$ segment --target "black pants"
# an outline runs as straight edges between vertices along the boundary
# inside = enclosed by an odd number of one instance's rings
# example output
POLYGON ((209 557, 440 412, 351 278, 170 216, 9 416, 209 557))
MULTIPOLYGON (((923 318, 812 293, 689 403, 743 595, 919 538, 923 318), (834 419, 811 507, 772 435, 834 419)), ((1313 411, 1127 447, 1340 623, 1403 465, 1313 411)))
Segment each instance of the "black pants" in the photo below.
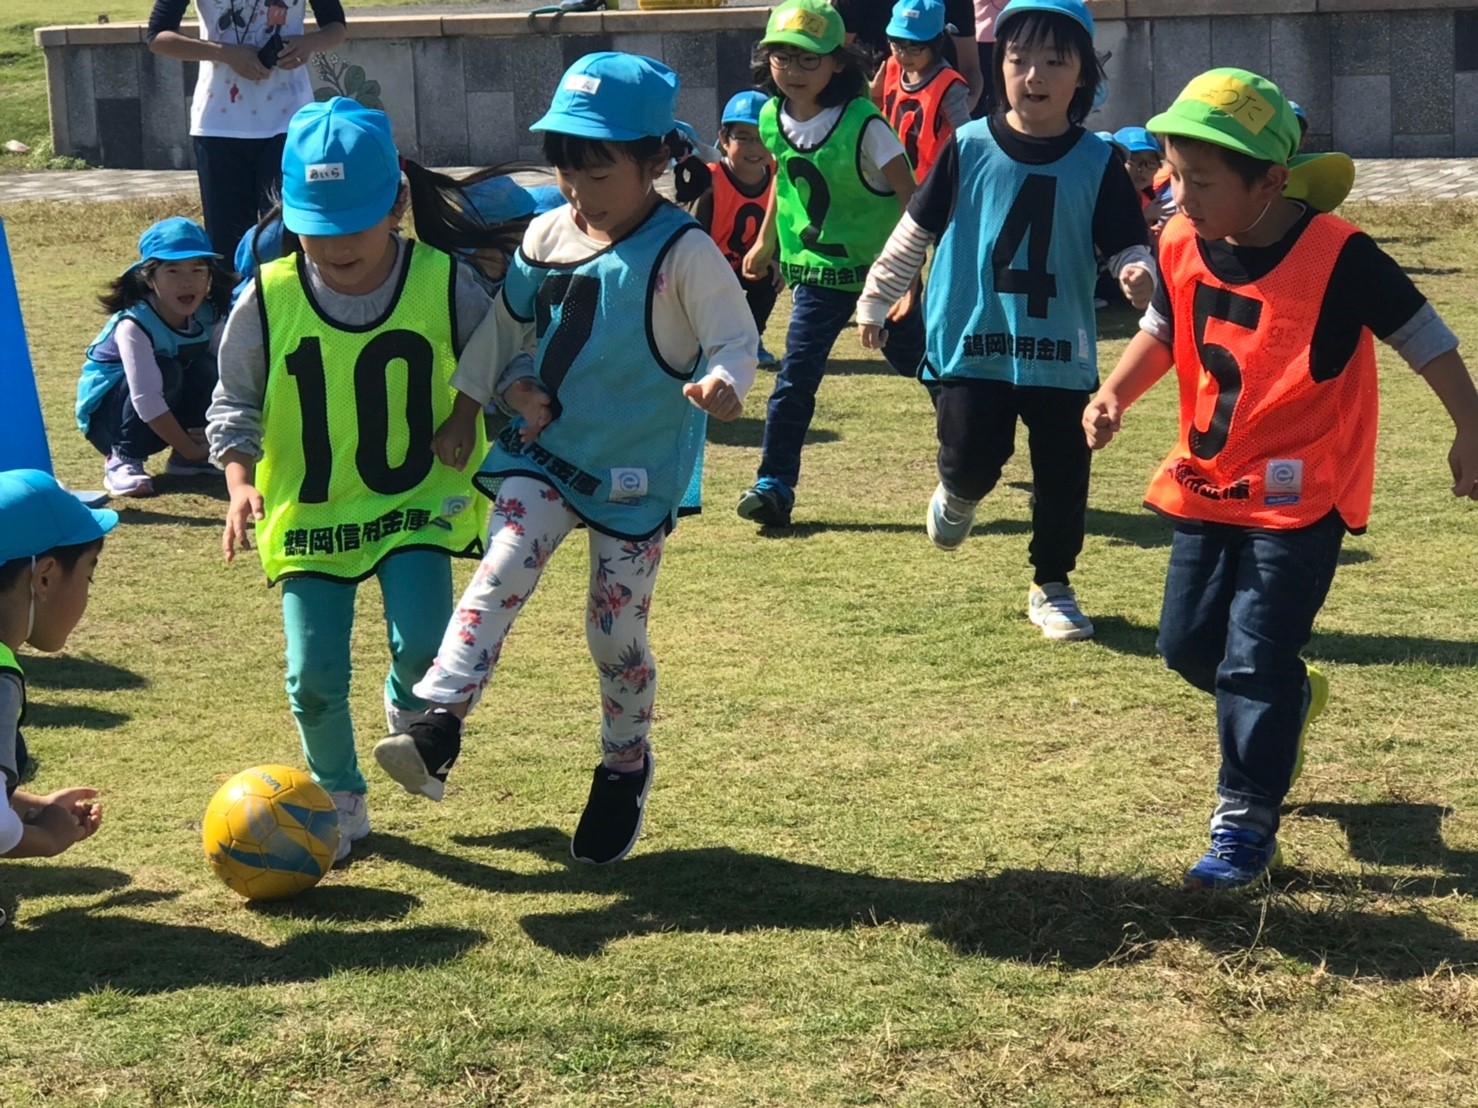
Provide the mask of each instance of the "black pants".
POLYGON ((282 134, 266 139, 253 139, 195 136, 193 141, 205 226, 215 252, 221 254, 229 268, 242 235, 272 208, 274 195, 280 189, 282 157, 286 135, 282 134))
POLYGON ((981 499, 998 484, 1004 464, 1013 456, 1017 417, 1027 426, 1035 497, 1029 553, 1036 584, 1068 583, 1084 540, 1091 458, 1082 427, 1082 414, 1091 394, 1087 391, 1038 387, 1018 387, 1002 381, 956 380, 942 384, 937 402, 938 472, 945 489, 954 496, 973 501, 981 499))
POLYGON ((972 119, 981 119, 993 113, 996 108, 994 78, 994 43, 976 42, 983 81, 983 91, 971 113, 972 119))
MULTIPOLYGON (((169 446, 138 414, 132 403, 127 380, 120 379, 91 413, 85 437, 105 456, 116 450, 120 455, 137 460, 143 460, 163 451, 169 446)), ((164 398, 169 409, 185 431, 206 427, 206 414, 217 379, 217 363, 214 355, 204 353, 183 364, 176 358, 157 357, 164 384, 164 398)))
POLYGON ((763 336, 768 321, 778 297, 778 292, 769 276, 765 276, 757 280, 750 280, 738 273, 741 286, 745 293, 747 302, 763 344, 763 336))

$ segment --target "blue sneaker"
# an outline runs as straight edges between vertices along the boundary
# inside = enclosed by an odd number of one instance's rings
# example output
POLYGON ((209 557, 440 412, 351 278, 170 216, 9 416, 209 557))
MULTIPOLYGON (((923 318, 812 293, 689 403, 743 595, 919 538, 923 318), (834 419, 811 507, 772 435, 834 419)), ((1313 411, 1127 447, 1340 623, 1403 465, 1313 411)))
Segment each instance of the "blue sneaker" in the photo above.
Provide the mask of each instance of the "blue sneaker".
POLYGON ((1296 758, 1289 784, 1289 788, 1300 778, 1304 764, 1305 741, 1311 724, 1326 708, 1330 693, 1329 681, 1323 673, 1312 665, 1306 665, 1310 697, 1301 728, 1297 738, 1296 758))
POLYGON ((1183 886, 1187 889, 1234 889, 1248 886, 1265 878, 1269 870, 1279 863, 1280 857, 1275 836, 1262 836, 1252 831, 1238 828, 1224 828, 1212 832, 1210 849, 1184 874, 1183 886))
POLYGON ((958 549, 969 536, 974 520, 977 502, 968 501, 952 496, 940 482, 931 498, 926 517, 926 529, 928 536, 935 546, 942 550, 951 551, 958 549))
POLYGON ((772 353, 767 350, 762 343, 758 346, 757 359, 758 368, 762 369, 771 370, 775 369, 779 363, 779 359, 772 353))
POLYGON ((763 476, 757 480, 755 485, 742 494, 736 509, 738 515, 763 527, 790 527, 794 496, 790 489, 777 479, 763 476))

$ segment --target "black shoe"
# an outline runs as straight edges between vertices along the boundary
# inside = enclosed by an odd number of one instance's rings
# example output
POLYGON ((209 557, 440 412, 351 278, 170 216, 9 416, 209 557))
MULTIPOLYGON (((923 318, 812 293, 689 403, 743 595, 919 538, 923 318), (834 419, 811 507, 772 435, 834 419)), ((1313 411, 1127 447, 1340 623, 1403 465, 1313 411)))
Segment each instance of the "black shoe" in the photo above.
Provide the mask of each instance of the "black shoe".
POLYGON ((738 515, 763 527, 785 528, 790 526, 794 495, 780 482, 773 478, 760 478, 755 485, 741 494, 736 510, 738 515))
POLYGON ((412 722, 404 732, 390 735, 376 744, 373 754, 380 767, 393 779, 409 792, 440 801, 444 795, 446 779, 460 752, 462 723, 455 715, 444 710, 437 710, 412 722))
POLYGON ((575 860, 596 865, 610 864, 621 860, 633 849, 639 837, 645 813, 645 803, 653 779, 654 757, 648 750, 641 772, 616 773, 602 765, 597 767, 586 806, 571 842, 571 853, 575 860))

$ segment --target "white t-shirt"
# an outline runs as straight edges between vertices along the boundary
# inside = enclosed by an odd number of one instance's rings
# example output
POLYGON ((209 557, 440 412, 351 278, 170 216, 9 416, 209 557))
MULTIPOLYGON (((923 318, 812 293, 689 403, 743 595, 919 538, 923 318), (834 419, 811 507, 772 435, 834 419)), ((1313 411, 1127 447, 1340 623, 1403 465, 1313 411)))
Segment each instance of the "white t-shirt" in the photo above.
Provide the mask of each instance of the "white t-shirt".
MULTIPOLYGON (((893 191, 881 169, 898 157, 905 156, 904 147, 885 119, 879 116, 869 120, 863 131, 862 144, 862 175, 867 184, 876 191, 885 193, 893 191)), ((779 121, 783 132, 793 145, 803 150, 813 149, 821 145, 841 117, 845 106, 835 106, 824 109, 811 119, 801 122, 793 119, 782 104, 779 111, 779 121)))
MULTIPOLYGON (((288 70, 272 67, 267 78, 258 82, 241 77, 227 64, 201 61, 191 107, 191 135, 207 137, 269 138, 286 132, 291 115, 314 98, 308 66, 288 70)), ((261 48, 271 36, 266 0, 195 0, 200 19, 201 37, 207 41, 261 48)), ((302 36, 307 3, 299 2, 287 6, 285 23, 278 29, 283 37, 302 36)))

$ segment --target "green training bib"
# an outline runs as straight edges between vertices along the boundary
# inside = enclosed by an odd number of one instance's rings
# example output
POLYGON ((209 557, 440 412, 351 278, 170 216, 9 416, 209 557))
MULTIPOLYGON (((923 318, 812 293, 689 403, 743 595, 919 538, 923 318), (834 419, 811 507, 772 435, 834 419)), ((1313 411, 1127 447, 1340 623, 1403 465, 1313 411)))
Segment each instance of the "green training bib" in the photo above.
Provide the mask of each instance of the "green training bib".
POLYGON ((848 103, 827 138, 817 147, 803 152, 791 143, 780 126, 778 97, 770 100, 761 111, 760 128, 762 140, 778 161, 775 182, 777 229, 782 274, 789 284, 805 284, 855 291, 863 288, 869 266, 874 262, 899 218, 896 193, 875 191, 861 175, 862 136, 871 120, 884 118, 871 101, 859 96, 848 103))
MULTIPOLYGON (((368 576, 387 555, 406 548, 441 548, 452 554, 475 556, 481 552, 485 507, 470 485, 470 475, 442 465, 431 451, 432 435, 451 412, 455 394, 450 382, 457 358, 453 312, 456 262, 447 254, 409 241, 399 264, 397 293, 385 316, 358 331, 330 322, 314 301, 295 254, 262 267, 257 281, 269 367, 263 410, 263 456, 256 467, 256 484, 264 499, 265 518, 257 524, 257 543, 268 580, 304 573, 354 580, 368 576)), ((487 451, 480 419, 473 459, 487 451)))

